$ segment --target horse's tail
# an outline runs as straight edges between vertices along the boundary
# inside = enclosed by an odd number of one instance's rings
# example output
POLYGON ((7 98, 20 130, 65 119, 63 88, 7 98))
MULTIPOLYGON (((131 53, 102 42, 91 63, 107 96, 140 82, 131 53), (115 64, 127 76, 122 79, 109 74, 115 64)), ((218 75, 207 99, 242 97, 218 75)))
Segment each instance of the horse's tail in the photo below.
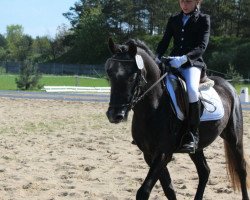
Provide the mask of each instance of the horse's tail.
POLYGON ((243 116, 241 104, 240 99, 235 89, 230 85, 228 85, 232 96, 233 101, 232 101, 230 117, 228 123, 226 133, 226 137, 224 140, 224 145, 227 168, 228 174, 231 180, 232 187, 234 191, 239 191, 241 188, 241 183, 243 188, 245 186, 250 189, 250 167, 249 162, 247 157, 244 153, 243 134, 244 133, 243 128, 243 116))
POLYGON ((244 155, 243 150, 242 148, 242 152, 243 156, 242 163, 238 164, 239 159, 237 159, 235 153, 233 153, 231 148, 226 140, 224 140, 224 147, 226 156, 227 170, 229 176, 231 180, 232 186, 234 191, 240 191, 241 187, 239 174, 237 172, 237 168, 240 166, 245 168, 246 170, 246 184, 247 188, 250 188, 250 170, 249 159, 247 159, 244 155))

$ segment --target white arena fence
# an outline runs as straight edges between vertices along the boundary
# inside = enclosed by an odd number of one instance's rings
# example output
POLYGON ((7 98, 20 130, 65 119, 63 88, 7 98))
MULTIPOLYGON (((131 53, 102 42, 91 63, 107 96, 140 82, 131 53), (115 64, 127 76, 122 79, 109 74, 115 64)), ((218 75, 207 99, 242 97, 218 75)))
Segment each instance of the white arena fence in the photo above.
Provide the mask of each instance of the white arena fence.
POLYGON ((45 90, 47 92, 74 92, 78 93, 85 92, 104 93, 109 93, 110 91, 110 87, 85 87, 69 86, 44 86, 43 90, 45 90))

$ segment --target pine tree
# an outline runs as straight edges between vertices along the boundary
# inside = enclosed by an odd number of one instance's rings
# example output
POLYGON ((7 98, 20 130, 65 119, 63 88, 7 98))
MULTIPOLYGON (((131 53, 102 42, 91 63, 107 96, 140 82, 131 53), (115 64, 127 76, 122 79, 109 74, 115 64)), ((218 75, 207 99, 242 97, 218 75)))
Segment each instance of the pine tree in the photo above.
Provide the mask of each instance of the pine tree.
POLYGON ((22 90, 26 90, 33 89, 37 87, 39 88, 42 87, 38 85, 39 81, 41 77, 41 75, 38 71, 38 69, 37 65, 35 65, 30 61, 26 60, 22 66, 21 66, 19 75, 16 79, 17 88, 22 90))
POLYGON ((228 69, 226 74, 226 78, 231 80, 231 84, 234 86, 238 83, 243 79, 242 75, 239 74, 239 72, 237 72, 232 64, 229 64, 229 69, 228 69))

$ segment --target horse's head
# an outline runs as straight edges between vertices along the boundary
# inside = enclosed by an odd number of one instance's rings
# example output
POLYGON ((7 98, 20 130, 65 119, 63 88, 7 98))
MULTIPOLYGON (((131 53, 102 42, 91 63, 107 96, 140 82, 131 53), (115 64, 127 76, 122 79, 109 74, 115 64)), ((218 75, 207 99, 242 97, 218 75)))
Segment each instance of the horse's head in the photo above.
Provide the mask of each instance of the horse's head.
POLYGON ((128 113, 133 106, 135 100, 138 96, 142 87, 146 82, 144 77, 145 75, 144 65, 142 57, 138 55, 136 43, 132 40, 125 45, 114 44, 113 40, 109 38, 109 48, 113 56, 107 60, 105 67, 108 78, 110 82, 111 88, 110 101, 108 110, 106 114, 108 118, 111 123, 118 123, 127 119, 128 113))

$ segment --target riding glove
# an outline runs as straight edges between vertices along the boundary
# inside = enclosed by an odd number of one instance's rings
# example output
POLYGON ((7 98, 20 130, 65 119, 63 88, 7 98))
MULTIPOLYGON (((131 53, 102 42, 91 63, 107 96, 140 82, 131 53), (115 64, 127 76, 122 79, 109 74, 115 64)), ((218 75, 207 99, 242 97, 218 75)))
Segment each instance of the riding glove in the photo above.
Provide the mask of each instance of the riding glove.
POLYGON ((188 61, 187 58, 187 56, 185 55, 182 56, 168 57, 170 60, 170 62, 169 63, 171 67, 178 68, 182 65, 188 61))

